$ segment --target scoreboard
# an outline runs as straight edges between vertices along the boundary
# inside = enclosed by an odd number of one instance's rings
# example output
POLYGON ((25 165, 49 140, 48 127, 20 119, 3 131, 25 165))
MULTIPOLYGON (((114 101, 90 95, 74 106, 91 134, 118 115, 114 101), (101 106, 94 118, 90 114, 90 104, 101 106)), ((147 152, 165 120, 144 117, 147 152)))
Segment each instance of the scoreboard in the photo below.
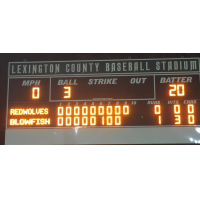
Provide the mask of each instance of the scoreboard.
POLYGON ((127 127, 131 129, 149 127, 197 127, 200 123, 200 77, 199 58, 183 58, 179 59, 152 59, 134 60, 130 59, 124 60, 106 60, 72 61, 33 62, 9 63, 8 72, 7 125, 7 129, 29 129, 33 130, 42 129, 60 129, 64 130, 83 128, 86 130, 91 128, 101 130, 121 129, 122 133, 127 127))

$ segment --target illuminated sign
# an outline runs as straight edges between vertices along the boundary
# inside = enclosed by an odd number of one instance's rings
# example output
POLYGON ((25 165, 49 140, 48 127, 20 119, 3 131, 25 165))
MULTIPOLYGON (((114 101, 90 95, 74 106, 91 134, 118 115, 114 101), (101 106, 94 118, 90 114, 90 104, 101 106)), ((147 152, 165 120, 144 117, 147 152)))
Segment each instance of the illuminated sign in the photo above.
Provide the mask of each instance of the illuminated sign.
POLYGON ((200 124, 200 112, 198 112, 200 107, 200 76, 199 59, 195 58, 189 59, 184 58, 180 59, 154 59, 140 60, 88 61, 38 62, 9 63, 8 94, 7 113, 7 128, 30 127, 60 128, 83 127, 122 127, 145 126, 192 126, 200 124))

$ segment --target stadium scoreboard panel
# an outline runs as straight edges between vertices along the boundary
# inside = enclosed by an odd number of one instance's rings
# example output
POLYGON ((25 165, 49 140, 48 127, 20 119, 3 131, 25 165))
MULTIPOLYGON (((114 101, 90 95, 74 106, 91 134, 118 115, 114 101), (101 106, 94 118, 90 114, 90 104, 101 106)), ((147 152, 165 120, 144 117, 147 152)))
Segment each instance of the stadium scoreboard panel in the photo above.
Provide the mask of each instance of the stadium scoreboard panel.
POLYGON ((179 59, 154 59, 134 60, 130 59, 124 60, 105 60, 73 61, 33 62, 9 63, 8 76, 7 125, 7 129, 33 129, 37 128, 48 129, 96 128, 119 128, 150 127, 165 127, 169 126, 174 127, 196 126, 200 124, 200 77, 199 58, 183 58, 179 59))

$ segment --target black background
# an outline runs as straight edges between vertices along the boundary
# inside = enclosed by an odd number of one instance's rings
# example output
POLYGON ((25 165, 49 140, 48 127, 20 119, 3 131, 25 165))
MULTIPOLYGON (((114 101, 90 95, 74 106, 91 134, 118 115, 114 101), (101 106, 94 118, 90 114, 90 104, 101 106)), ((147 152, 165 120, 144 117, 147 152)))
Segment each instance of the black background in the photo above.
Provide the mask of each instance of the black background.
POLYGON ((21 53, 19 54, 0 54, 0 90, 1 94, 0 101, 0 113, 1 111, 0 120, 0 144, 4 144, 5 142, 5 136, 6 114, 6 110, 7 88, 8 66, 8 62, 15 62, 36 61, 57 61, 78 60, 82 60, 111 59, 138 59, 159 58, 181 58, 200 57, 200 54, 190 53, 184 53, 186 54, 178 53, 159 53, 143 54, 145 53, 139 54, 133 54, 129 53, 121 54, 104 54, 106 53, 98 54, 89 53, 85 54, 52 54, 48 53, 40 54, 30 54, 26 53, 26 54, 21 53))
MULTIPOLYGON (((116 83, 118 84, 93 84, 89 85, 88 83, 89 79, 95 79, 95 77, 76 77, 78 85, 71 86, 71 98, 69 99, 63 99, 64 93, 63 86, 57 85, 59 79, 63 79, 62 78, 52 78, 51 81, 51 100, 91 100, 94 98, 102 98, 125 99, 145 99, 154 98, 154 81, 153 76, 125 76, 121 77, 117 76, 109 77, 110 76, 106 77, 96 77, 96 79, 102 79, 117 78, 116 83), (131 77, 132 78, 147 78, 144 84, 130 84, 131 77)), ((69 78, 65 78, 68 79, 69 81, 69 78)), ((73 79, 75 79, 74 76, 73 79)))

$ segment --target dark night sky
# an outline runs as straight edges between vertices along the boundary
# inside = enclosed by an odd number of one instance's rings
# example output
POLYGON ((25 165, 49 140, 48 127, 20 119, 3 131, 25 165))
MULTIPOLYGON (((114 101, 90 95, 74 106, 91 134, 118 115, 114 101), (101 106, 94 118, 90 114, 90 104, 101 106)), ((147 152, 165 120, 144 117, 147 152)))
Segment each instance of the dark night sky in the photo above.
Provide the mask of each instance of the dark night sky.
POLYGON ((0 144, 4 144, 5 138, 5 130, 6 116, 7 84, 7 80, 8 62, 14 62, 33 61, 47 61, 78 60, 94 60, 99 59, 97 60, 103 59, 101 60, 110 59, 135 59, 156 58, 167 58, 196 57, 200 57, 200 54, 188 53, 183 54, 181 53, 165 53, 135 54, 128 53, 124 54, 104 54, 106 53, 98 54, 89 53, 85 54, 49 54, 51 53, 37 54, 20 53, 18 54, 0 54, 0 89, 1 93, 0 102, 0 113, 1 111, 0 118, 0 144))

